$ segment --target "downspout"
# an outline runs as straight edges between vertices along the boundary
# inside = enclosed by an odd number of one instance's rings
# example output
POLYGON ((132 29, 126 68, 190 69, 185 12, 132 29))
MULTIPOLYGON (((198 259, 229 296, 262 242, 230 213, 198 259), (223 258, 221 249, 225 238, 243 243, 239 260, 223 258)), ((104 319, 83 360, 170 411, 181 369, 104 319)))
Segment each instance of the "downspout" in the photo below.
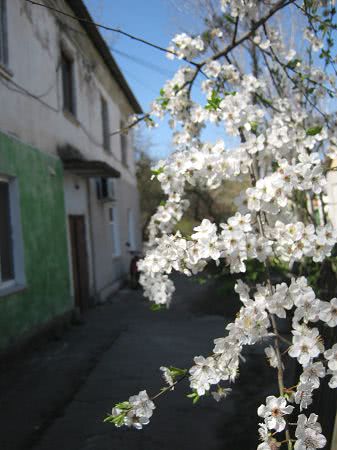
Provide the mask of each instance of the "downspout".
POLYGON ((87 204, 89 219, 89 228, 90 242, 90 246, 92 258, 92 274, 93 286, 94 302, 97 303, 97 290, 96 269, 96 259, 94 243, 93 225, 92 220, 92 208, 90 194, 90 178, 88 178, 86 183, 87 193, 87 204))

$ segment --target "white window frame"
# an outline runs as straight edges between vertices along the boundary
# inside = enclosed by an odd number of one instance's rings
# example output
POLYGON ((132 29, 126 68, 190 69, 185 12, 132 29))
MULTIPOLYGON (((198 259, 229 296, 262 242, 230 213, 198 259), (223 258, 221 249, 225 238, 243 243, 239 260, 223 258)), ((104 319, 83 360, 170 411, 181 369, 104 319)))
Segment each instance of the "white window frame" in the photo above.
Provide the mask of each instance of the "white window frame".
POLYGON ((8 6, 7 4, 7 0, 0 0, 0 65, 4 66, 6 69, 8 66, 8 17, 7 10, 8 6))
POLYGON ((119 220, 118 211, 117 207, 113 205, 109 205, 108 208, 108 216, 111 236, 113 247, 112 255, 114 259, 121 256, 120 234, 119 229, 119 220), (112 210, 112 215, 111 213, 112 210))
POLYGON ((0 296, 8 295, 11 291, 25 287, 24 259, 23 244, 20 213, 19 198, 19 192, 17 179, 15 178, 0 174, 0 181, 8 184, 9 192, 9 207, 10 221, 12 240, 13 268, 14 275, 13 279, 2 282, 1 277, 1 270, 0 273, 0 296))

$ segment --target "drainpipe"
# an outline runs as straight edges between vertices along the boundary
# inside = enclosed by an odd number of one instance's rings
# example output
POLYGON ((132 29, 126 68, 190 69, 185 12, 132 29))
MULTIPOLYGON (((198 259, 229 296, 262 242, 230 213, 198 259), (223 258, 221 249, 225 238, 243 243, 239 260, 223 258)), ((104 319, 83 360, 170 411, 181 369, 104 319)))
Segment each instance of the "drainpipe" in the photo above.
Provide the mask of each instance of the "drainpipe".
POLYGON ((89 219, 89 225, 90 245, 92 261, 92 277, 93 283, 94 299, 95 303, 97 303, 97 290, 96 269, 96 259, 94 243, 93 225, 92 220, 92 207, 90 193, 90 178, 88 178, 86 183, 87 191, 87 204, 89 219))

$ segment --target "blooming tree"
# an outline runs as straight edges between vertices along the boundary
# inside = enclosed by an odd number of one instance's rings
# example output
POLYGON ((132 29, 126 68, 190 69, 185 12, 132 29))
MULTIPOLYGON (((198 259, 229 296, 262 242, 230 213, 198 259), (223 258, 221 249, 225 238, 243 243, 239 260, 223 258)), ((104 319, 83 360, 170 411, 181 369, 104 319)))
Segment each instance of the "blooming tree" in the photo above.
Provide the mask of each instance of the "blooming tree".
POLYGON ((320 218, 314 217, 312 204, 323 201, 329 160, 337 158, 337 138, 333 108, 336 91, 334 74, 336 70, 333 52, 333 33, 337 26, 334 22, 336 11, 332 0, 220 0, 222 26, 217 26, 220 20, 208 21, 208 27, 202 35, 192 36, 183 33, 175 36, 167 50, 168 57, 182 60, 183 64, 171 80, 167 81, 147 115, 130 119, 130 127, 142 120, 150 127, 154 126, 157 118, 169 117, 176 151, 166 160, 157 162, 152 175, 158 179, 168 199, 158 207, 149 225, 149 242, 145 258, 138 263, 145 295, 155 307, 169 306, 175 287, 169 276, 174 270, 188 276, 201 272, 210 261, 225 264, 232 274, 243 274, 234 287, 242 304, 236 319, 226 327, 226 335, 214 339, 213 354, 195 357, 192 368, 160 367, 167 386, 151 398, 145 390, 116 405, 106 420, 118 426, 132 426, 138 429, 149 423, 158 396, 169 392, 182 380, 188 378, 191 389, 189 396, 194 402, 210 392, 217 402, 231 393, 230 385, 237 379, 244 347, 266 342, 265 352, 272 368, 276 369, 279 392, 277 396, 268 396, 258 409, 260 439, 259 450, 272 450, 283 445, 289 449, 308 450, 323 448, 326 442, 316 414, 304 414, 323 378, 328 376, 330 389, 337 388, 337 344, 325 349, 319 327, 335 327, 337 323, 337 298, 321 302, 304 276, 293 277, 290 281, 276 284, 271 274, 271 262, 275 259, 291 266, 305 258, 318 263, 330 258, 337 239, 337 234, 323 212, 320 218), (209 190, 216 189, 226 180, 238 180, 248 178, 251 185, 236 198, 237 212, 224 223, 216 224, 205 218, 187 239, 175 227, 188 207, 185 192, 188 184, 209 190), (299 56, 277 28, 276 16, 293 13, 305 24, 304 34, 299 37, 308 44, 299 56), (244 278, 248 260, 257 260, 264 265, 265 281, 252 287, 244 278), (296 385, 290 388, 285 386, 284 373, 287 368, 283 347, 302 369, 296 385), (235 51, 250 49, 254 58, 264 62, 263 70, 254 65, 252 70, 237 62, 235 51), (203 129, 210 123, 223 128, 225 138, 209 143, 203 139, 203 129), (278 328, 279 320, 292 319, 291 339, 282 335, 278 328), (195 102, 192 90, 197 79, 201 81, 204 103, 195 102), (235 144, 228 148, 225 136, 231 136, 235 144))

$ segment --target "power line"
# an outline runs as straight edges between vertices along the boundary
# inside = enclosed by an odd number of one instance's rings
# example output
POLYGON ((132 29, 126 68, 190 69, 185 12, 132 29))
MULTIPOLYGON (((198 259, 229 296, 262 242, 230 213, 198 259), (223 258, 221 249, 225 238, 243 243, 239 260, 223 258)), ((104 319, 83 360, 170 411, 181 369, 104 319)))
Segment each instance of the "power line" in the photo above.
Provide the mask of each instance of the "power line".
POLYGON ((135 76, 134 76, 133 72, 127 69, 123 69, 123 72, 127 74, 129 78, 133 80, 139 84, 144 88, 145 88, 149 91, 151 91, 152 95, 158 95, 158 91, 156 90, 151 86, 147 85, 144 81, 139 78, 135 76))
MULTIPOLYGON (((25 0, 33 5, 40 6, 70 18, 77 21, 85 23, 110 31, 118 33, 131 39, 142 43, 158 50, 166 53, 170 53, 176 56, 176 53, 173 51, 152 43, 142 38, 137 37, 118 28, 114 28, 98 23, 92 21, 84 18, 80 18, 71 14, 65 12, 54 7, 37 2, 33 0, 25 0)), ((191 65, 198 66, 198 64, 194 62, 185 59, 185 61, 191 64, 191 65)))
POLYGON ((143 67, 151 69, 165 76, 172 76, 172 73, 168 70, 166 70, 160 67, 141 58, 139 58, 133 55, 128 54, 114 48, 110 47, 111 52, 119 55, 130 60, 138 64, 143 66, 143 67))
MULTIPOLYGON (((147 68, 151 69, 165 76, 172 77, 173 73, 172 72, 161 67, 146 60, 124 52, 120 50, 113 48, 108 42, 107 44, 111 52, 119 55, 147 68)), ((79 30, 60 20, 61 26, 75 33, 87 36, 85 32, 79 30)))

